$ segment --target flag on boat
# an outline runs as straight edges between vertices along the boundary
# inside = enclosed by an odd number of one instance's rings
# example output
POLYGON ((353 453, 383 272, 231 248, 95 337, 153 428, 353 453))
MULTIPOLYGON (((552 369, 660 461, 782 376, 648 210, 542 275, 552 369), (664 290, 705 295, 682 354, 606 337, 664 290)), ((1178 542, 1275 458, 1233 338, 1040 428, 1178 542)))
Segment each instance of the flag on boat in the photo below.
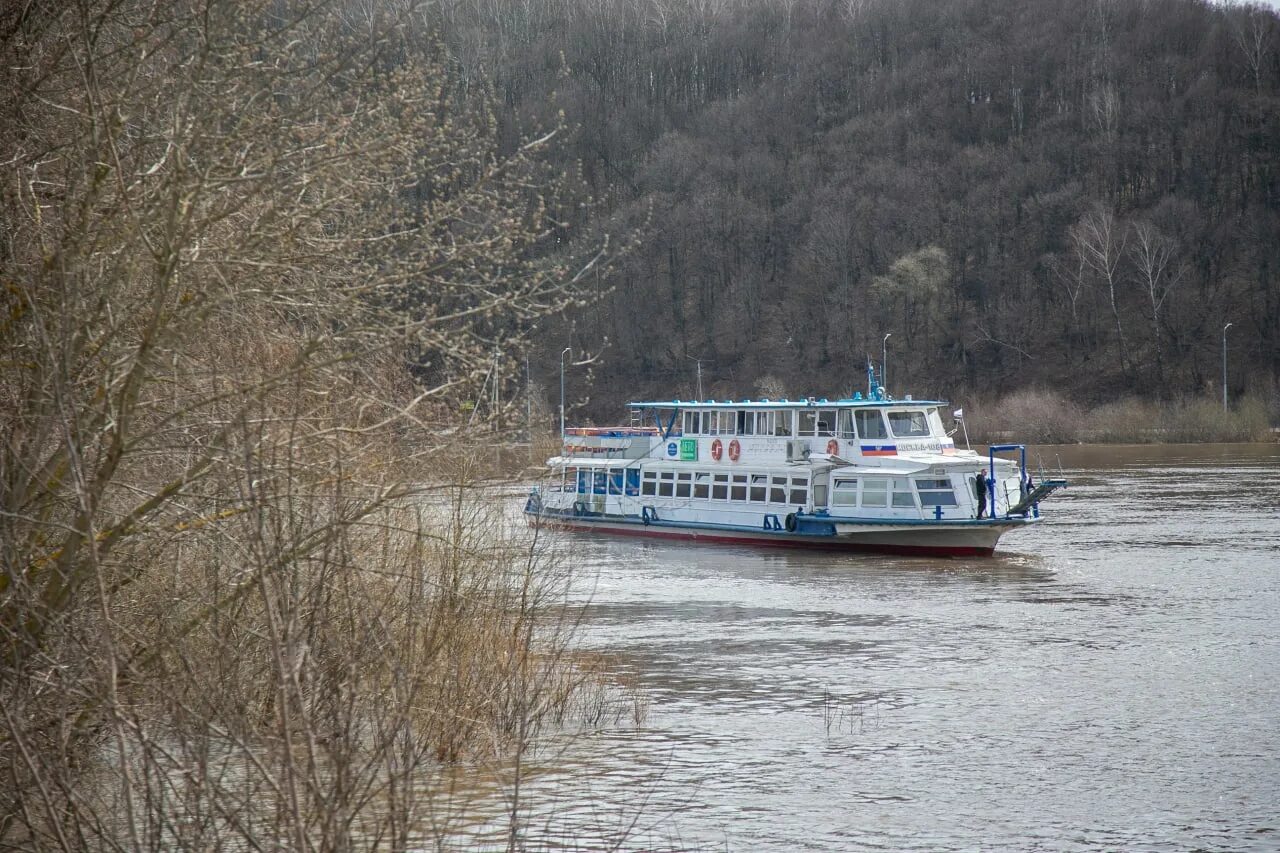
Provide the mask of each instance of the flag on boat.
POLYGON ((959 408, 953 412, 953 417, 958 420, 963 420, 963 408, 959 408))
POLYGON ((861 456, 898 456, 898 450, 896 445, 870 445, 863 444, 860 447, 861 456))

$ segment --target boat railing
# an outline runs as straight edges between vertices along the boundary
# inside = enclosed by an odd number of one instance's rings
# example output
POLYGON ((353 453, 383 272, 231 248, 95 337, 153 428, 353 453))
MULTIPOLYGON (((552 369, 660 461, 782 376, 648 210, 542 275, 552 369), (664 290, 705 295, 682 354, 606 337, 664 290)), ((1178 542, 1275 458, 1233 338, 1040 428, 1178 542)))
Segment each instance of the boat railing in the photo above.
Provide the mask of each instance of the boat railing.
POLYGON ((565 436, 615 438, 628 438, 652 436, 658 435, 660 431, 657 427, 631 426, 614 426, 612 427, 574 427, 565 429, 565 436))

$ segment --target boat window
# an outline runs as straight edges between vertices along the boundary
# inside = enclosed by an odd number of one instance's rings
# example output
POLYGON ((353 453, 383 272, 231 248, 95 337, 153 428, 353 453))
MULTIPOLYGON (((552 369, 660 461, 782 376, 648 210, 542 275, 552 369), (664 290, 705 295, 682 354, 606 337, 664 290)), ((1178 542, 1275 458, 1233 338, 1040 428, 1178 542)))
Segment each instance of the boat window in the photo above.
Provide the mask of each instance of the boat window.
POLYGON ((687 498, 690 497, 690 481, 692 478, 692 472, 681 472, 677 474, 677 479, 675 491, 675 496, 687 498))
POLYGON ((693 487, 693 497, 696 499, 709 499, 710 477, 710 473, 698 472, 695 477, 693 487))
POLYGON ((882 479, 869 479, 863 480, 862 497, 862 507, 886 507, 888 503, 888 480, 882 479))
POLYGON ((813 489, 814 505, 818 507, 826 506, 827 500, 827 485, 820 483, 815 483, 813 489))
POLYGON ((927 412, 932 436, 944 437, 946 433, 940 414, 937 409, 931 409, 927 412))
POLYGON ((909 481, 905 479, 893 479, 892 484, 893 489, 891 505, 896 508, 915 508, 916 506, 914 493, 911 491, 911 487, 909 481))
POLYGON ((623 494, 624 484, 624 473, 622 468, 610 468, 608 474, 608 493, 611 495, 619 495, 623 494))
POLYGON ((764 474, 753 474, 751 477, 750 502, 766 502, 766 496, 768 477, 764 474))
POLYGON ((639 494, 640 480, 640 470, 637 468, 629 468, 624 471, 626 476, 625 483, 625 493, 630 496, 635 496, 639 494))
POLYGON ((591 491, 591 473, 590 469, 580 468, 577 471, 577 483, 576 492, 582 494, 589 494, 591 491))
POLYGON ((773 413, 775 425, 774 435, 779 436, 788 436, 792 435, 792 412, 789 410, 777 410, 773 413))
POLYGON ((811 436, 815 435, 817 423, 817 412, 813 410, 800 410, 798 414, 798 420, 797 435, 802 436, 811 436))
POLYGON ((683 414, 683 432, 686 436, 700 433, 700 413, 697 411, 685 411, 683 414))
POLYGON ((957 501, 949 479, 917 479, 915 483, 919 493, 921 504, 925 506, 957 506, 957 501))
POLYGON ((605 469, 593 469, 593 493, 599 495, 607 494, 607 477, 605 469))
POLYGON ((737 410, 720 411, 720 430, 721 434, 731 435, 735 434, 737 427, 737 410))
POLYGON ((658 495, 664 497, 669 497, 673 496, 674 484, 674 472, 665 471, 660 473, 660 480, 658 486, 658 495))
POLYGON ((754 413, 756 421, 756 434, 761 435, 772 435, 774 431, 774 413, 762 411, 754 413))
POLYGON ((843 439, 852 439, 856 438, 853 422, 853 412, 849 409, 840 409, 838 419, 838 427, 839 437, 843 439))
POLYGON ((807 495, 808 481, 807 477, 803 478, 797 477, 792 477, 789 503, 794 504, 805 504, 807 501, 807 495))
POLYGON ((856 411, 855 418, 859 437, 863 439, 873 439, 887 437, 887 432, 879 410, 872 409, 856 411))
POLYGON ((728 497, 728 483, 729 475, 725 474, 715 474, 712 489, 712 499, 717 500, 726 500, 728 497))
POLYGON ((854 506, 857 502, 857 488, 858 482, 856 478, 835 478, 831 498, 831 506, 854 506))
POLYGON ((929 435, 929 428, 927 418, 923 411, 891 411, 887 414, 894 437, 920 437, 929 435))
POLYGON ((731 500, 738 501, 747 501, 747 477, 744 473, 743 475, 735 474, 733 477, 731 491, 731 500))
POLYGON ((787 478, 784 474, 783 476, 773 476, 769 499, 770 502, 782 504, 787 502, 786 494, 787 478))
POLYGON ((643 474, 643 481, 641 491, 643 495, 651 496, 656 495, 657 489, 657 471, 646 470, 643 474))
POLYGON ((817 412, 817 435, 824 437, 831 437, 835 435, 836 427, 836 410, 832 409, 819 409, 817 412))

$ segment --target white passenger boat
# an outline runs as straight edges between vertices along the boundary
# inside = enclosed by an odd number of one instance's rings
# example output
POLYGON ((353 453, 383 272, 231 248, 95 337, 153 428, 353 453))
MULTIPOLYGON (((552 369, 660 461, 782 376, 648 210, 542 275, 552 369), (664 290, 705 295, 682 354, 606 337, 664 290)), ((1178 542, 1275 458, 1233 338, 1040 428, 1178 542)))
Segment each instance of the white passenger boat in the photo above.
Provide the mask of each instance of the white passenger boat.
POLYGON ((524 510, 531 523, 553 523, 567 529, 696 541, 940 555, 991 555, 1002 534, 1040 521, 1039 503, 1067 483, 1060 479, 1033 481, 1023 444, 992 445, 985 455, 956 447, 938 412, 946 402, 890 398, 868 368, 868 394, 839 399, 632 402, 632 425, 623 427, 565 429, 561 453, 549 460, 549 481, 533 488, 524 510))

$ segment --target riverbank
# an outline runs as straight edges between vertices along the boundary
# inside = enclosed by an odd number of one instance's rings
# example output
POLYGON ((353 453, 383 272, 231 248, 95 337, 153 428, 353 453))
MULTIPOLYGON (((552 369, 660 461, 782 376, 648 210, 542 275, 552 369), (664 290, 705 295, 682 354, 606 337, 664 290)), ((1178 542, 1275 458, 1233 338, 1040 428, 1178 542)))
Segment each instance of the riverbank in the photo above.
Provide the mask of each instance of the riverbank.
POLYGON ((1128 398, 1091 408, 1076 403, 1050 390, 1024 390, 999 398, 977 398, 966 402, 964 408, 969 440, 973 443, 987 443, 1011 440, 1028 443, 1055 444, 1131 444, 1272 442, 1278 440, 1274 425, 1280 417, 1276 401, 1254 396, 1243 397, 1224 412, 1221 402, 1205 398, 1185 399, 1164 403, 1128 398))

